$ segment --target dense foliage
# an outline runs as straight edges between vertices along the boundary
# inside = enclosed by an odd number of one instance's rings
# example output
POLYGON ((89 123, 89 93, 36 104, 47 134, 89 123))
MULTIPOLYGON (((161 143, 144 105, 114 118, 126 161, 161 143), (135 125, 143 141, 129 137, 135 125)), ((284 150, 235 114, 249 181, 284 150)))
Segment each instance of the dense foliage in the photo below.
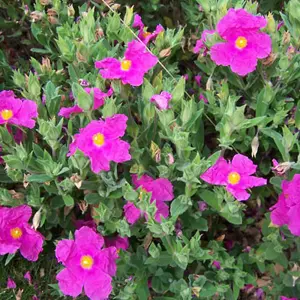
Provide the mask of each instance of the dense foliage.
POLYGON ((300 299, 300 174, 299 138, 300 120, 299 85, 300 69, 300 0, 280 1, 205 0, 93 1, 42 0, 4 1, 0 2, 0 138, 1 154, 0 177, 0 299, 62 299, 67 295, 83 299, 154 299, 158 300, 217 299, 300 299))

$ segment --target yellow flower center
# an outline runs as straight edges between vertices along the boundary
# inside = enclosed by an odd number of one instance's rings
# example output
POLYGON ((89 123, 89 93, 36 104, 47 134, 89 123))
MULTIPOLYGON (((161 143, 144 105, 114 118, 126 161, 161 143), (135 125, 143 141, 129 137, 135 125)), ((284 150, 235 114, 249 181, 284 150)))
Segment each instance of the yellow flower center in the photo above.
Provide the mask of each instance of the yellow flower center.
POLYGON ((238 184, 241 178, 239 173, 235 172, 230 172, 228 176, 228 182, 233 185, 238 184))
POLYGON ((151 33, 146 31, 147 32, 143 32, 142 36, 144 37, 142 38, 147 38, 150 34, 151 36, 151 33))
POLYGON ((142 188, 140 191, 139 197, 139 201, 140 199, 141 201, 143 194, 147 193, 146 189, 142 188))
POLYGON ((94 263, 94 262, 93 258, 89 255, 85 255, 81 257, 80 264, 83 269, 91 269, 94 263))
POLYGON ((2 110, 0 114, 1 114, 2 119, 6 121, 10 119, 11 117, 12 119, 13 114, 12 110, 10 110, 4 109, 6 110, 2 110))
POLYGON ((241 36, 237 38, 235 42, 236 47, 239 49, 243 49, 247 46, 247 42, 248 43, 246 38, 242 36, 241 36))
POLYGON ((131 67, 132 63, 131 60, 122 60, 121 65, 121 70, 126 71, 128 71, 131 67))
POLYGON ((104 135, 100 133, 96 133, 98 134, 93 135, 93 142, 96 146, 101 147, 104 143, 104 135))
POLYGON ((10 235, 11 235, 13 239, 17 239, 21 238, 22 234, 23 234, 21 229, 18 227, 14 227, 16 228, 12 228, 10 231, 10 235))

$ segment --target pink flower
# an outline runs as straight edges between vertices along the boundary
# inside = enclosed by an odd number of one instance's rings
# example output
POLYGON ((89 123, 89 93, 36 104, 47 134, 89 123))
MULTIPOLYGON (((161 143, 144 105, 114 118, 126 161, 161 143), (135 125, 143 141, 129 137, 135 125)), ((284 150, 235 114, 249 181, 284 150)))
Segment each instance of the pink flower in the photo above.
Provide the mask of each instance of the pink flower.
POLYGON ((81 220, 76 220, 75 223, 75 227, 76 229, 80 229, 80 228, 85 226, 90 228, 94 230, 95 232, 97 228, 97 227, 96 223, 92 220, 83 220, 79 219, 81 220))
POLYGON ((141 216, 142 214, 141 210, 137 208, 136 207, 132 202, 127 202, 127 204, 123 207, 125 216, 126 219, 129 224, 133 224, 136 223, 141 216))
POLYGON ((10 208, 4 207, 0 207, 0 255, 11 254, 15 253, 19 248, 23 257, 31 261, 36 261, 40 252, 42 251, 43 240, 43 236, 38 232, 31 228, 27 221, 31 218, 32 211, 30 207, 26 205, 21 205, 21 206, 10 208))
POLYGON ((204 95, 202 94, 199 95, 199 100, 202 101, 207 104, 208 102, 208 101, 204 95))
MULTIPOLYGON (((89 94, 93 91, 94 95, 94 101, 93 110, 97 110, 100 107, 104 105, 105 99, 105 98, 110 97, 113 93, 113 91, 111 87, 107 93, 102 92, 100 89, 95 87, 96 88, 87 88, 83 89, 89 94)), ((66 118, 70 118, 71 114, 76 114, 81 113, 84 111, 77 105, 70 107, 65 107, 61 108, 58 114, 58 115, 63 117, 66 118)))
POLYGON ((138 36, 141 41, 145 44, 146 44, 150 41, 155 39, 160 32, 164 31, 164 28, 160 24, 156 26, 156 30, 152 33, 147 31, 147 29, 144 25, 142 21, 141 16, 137 14, 136 13, 134 17, 133 28, 138 28, 139 30, 138 36))
POLYGON ((96 173, 103 171, 110 171, 110 162, 113 161, 117 163, 121 163, 131 159, 129 152, 130 144, 120 139, 125 133, 126 128, 127 116, 120 114, 115 114, 114 116, 108 117, 104 120, 94 121, 90 122, 85 128, 81 128, 79 134, 74 135, 74 140, 70 145, 70 151, 68 155, 69 156, 73 155, 77 148, 90 158, 92 171, 96 173))
POLYGON ((207 38, 207 35, 211 35, 215 33, 217 31, 213 30, 205 30, 202 32, 201 39, 197 41, 195 46, 193 50, 193 51, 195 54, 200 52, 203 48, 204 51, 203 54, 206 55, 206 47, 205 43, 207 38))
POLYGON ((280 300, 298 300, 298 298, 292 297, 294 298, 290 298, 283 296, 281 296, 280 300))
POLYGON ((115 247, 110 247, 103 250, 104 241, 103 237, 87 227, 83 227, 80 229, 75 231, 75 240, 64 239, 58 243, 55 252, 57 260, 63 264, 65 268, 57 274, 56 278, 60 289, 64 294, 75 297, 79 296, 84 288, 85 294, 92 300, 103 300, 107 298, 112 291, 111 276, 115 276, 116 272, 116 260, 118 257, 117 252, 115 247))
POLYGON ((255 173, 257 166, 253 164, 253 162, 245 156, 240 154, 238 154, 233 157, 232 162, 228 162, 223 158, 219 158, 219 160, 203 174, 199 177, 203 180, 211 184, 222 185, 226 186, 227 191, 231 193, 236 199, 240 201, 246 200, 251 196, 246 190, 250 188, 265 185, 267 184, 267 180, 263 178, 259 178, 251 175, 255 173))
POLYGON ((284 26, 284 21, 282 21, 278 23, 277 27, 277 31, 279 31, 282 26, 284 26))
POLYGON ((35 126, 35 121, 31 118, 36 118, 38 115, 37 108, 37 104, 33 101, 25 99, 26 100, 17 99, 13 92, 14 91, 2 91, 0 94, 0 124, 12 124, 25 127, 32 128, 35 126))
POLYGON ((300 236, 300 221, 299 217, 300 213, 300 197, 299 193, 300 183, 300 174, 296 174, 291 181, 282 181, 282 192, 279 196, 278 201, 271 209, 272 210, 271 215, 271 220, 273 224, 280 226, 287 225, 289 229, 293 235, 300 236))
MULTIPOLYGON (((133 183, 136 189, 140 187, 146 192, 150 193, 151 192, 152 194, 150 202, 155 202, 157 210, 155 215, 155 219, 157 222, 161 222, 161 217, 167 218, 169 214, 169 207, 163 202, 173 200, 174 196, 173 191, 173 187, 171 183, 168 179, 164 178, 154 179, 147 175, 143 175, 139 180, 136 174, 132 176, 133 183)), ((130 224, 134 224, 138 220, 142 213, 142 211, 135 207, 133 203, 129 202, 124 206, 125 218, 130 224)))
POLYGON ((169 103, 169 102, 172 98, 172 95, 169 93, 165 91, 164 91, 159 94, 159 95, 157 94, 152 96, 150 100, 151 102, 155 102, 156 106, 161 110, 165 110, 170 108, 169 103))
POLYGON ((200 212, 202 212, 206 210, 207 209, 207 205, 206 202, 202 201, 198 201, 198 207, 200 212))
POLYGON ((24 275, 24 279, 28 280, 29 284, 33 283, 30 281, 32 280, 31 277, 30 273, 28 270, 24 275))
POLYGON ((212 265, 215 267, 216 267, 217 270, 220 270, 221 268, 221 263, 218 261, 213 261, 212 265))
POLYGON ((16 284, 14 280, 13 280, 9 277, 8 276, 7 285, 7 289, 12 289, 16 288, 16 284))
POLYGON ((194 78, 198 86, 202 85, 200 84, 202 76, 201 78, 201 75, 196 75, 194 78))
POLYGON ((116 236, 114 237, 104 237, 105 242, 105 246, 108 247, 115 247, 117 250, 122 249, 125 251, 129 248, 129 241, 127 237, 116 236))
POLYGON ((254 71, 257 65, 257 60, 265 58, 271 53, 272 43, 270 36, 259 30, 267 25, 267 21, 264 17, 252 15, 243 9, 229 9, 228 13, 221 19, 217 25, 217 32, 226 42, 216 43, 210 50, 211 59, 218 65, 230 66, 232 71, 242 76, 254 71))
POLYGON ((143 82, 144 75, 152 68, 155 66, 158 61, 157 57, 151 54, 141 42, 135 40, 128 43, 127 49, 125 52, 124 57, 121 61, 114 58, 106 58, 102 60, 95 63, 95 67, 101 69, 99 71, 103 78, 110 79, 120 79, 123 84, 129 84, 133 86, 140 86, 143 82))

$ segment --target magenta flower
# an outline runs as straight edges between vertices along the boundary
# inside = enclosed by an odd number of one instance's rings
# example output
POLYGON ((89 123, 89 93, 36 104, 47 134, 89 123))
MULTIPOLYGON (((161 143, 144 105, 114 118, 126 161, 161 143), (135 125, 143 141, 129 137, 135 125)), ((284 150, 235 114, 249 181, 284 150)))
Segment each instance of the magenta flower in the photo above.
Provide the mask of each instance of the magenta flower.
POLYGON ((9 277, 8 276, 7 285, 7 289, 12 289, 16 288, 16 284, 14 280, 13 280, 9 277))
POLYGON ((70 145, 68 157, 69 156, 73 155, 77 148, 90 158, 92 171, 96 173, 103 171, 110 171, 110 162, 113 161, 117 163, 121 163, 131 159, 129 152, 130 144, 120 139, 125 133, 126 128, 127 116, 120 114, 115 114, 114 116, 108 117, 104 120, 94 121, 90 122, 85 128, 81 128, 79 134, 74 135, 74 140, 70 145))
POLYGON ((165 110, 170 108, 169 103, 169 102, 172 98, 172 95, 169 93, 165 91, 164 91, 159 94, 153 95, 150 100, 151 102, 155 102, 156 106, 161 110, 165 110))
POLYGON ((199 95, 199 100, 204 102, 206 105, 208 102, 208 101, 206 97, 202 94, 199 95))
POLYGON ((215 33, 217 31, 213 30, 204 30, 202 33, 201 38, 198 40, 197 41, 195 46, 193 50, 193 51, 195 54, 199 53, 202 49, 204 50, 203 53, 204 57, 206 54, 206 48, 207 50, 205 43, 208 35, 211 35, 215 33))
MULTIPOLYGON (((89 94, 93 91, 94 95, 94 101, 93 110, 96 110, 100 107, 104 105, 105 101, 106 98, 111 96, 113 93, 113 91, 111 87, 107 93, 102 92, 100 89, 95 87, 96 88, 87 88, 83 89, 89 94)), ((74 114, 82 113, 84 111, 77 105, 70 107, 65 107, 61 108, 58 114, 58 115, 63 117, 66 118, 70 118, 71 115, 74 114)))
POLYGON ((18 99, 12 91, 7 91, 3 90, 5 91, 0 92, 0 124, 10 124, 32 128, 35 126, 35 121, 31 118, 36 118, 38 115, 37 108, 37 104, 33 101, 25 99, 25 100, 18 99))
POLYGON ((138 36, 141 41, 145 44, 148 44, 148 42, 155 39, 160 32, 164 31, 164 28, 160 24, 156 26, 156 30, 153 32, 152 33, 147 31, 147 27, 145 27, 143 23, 140 15, 136 14, 135 13, 133 25, 133 28, 138 28, 139 30, 138 36))
POLYGON ((246 200, 251 196, 246 190, 250 188, 265 185, 267 184, 267 180, 263 178, 259 178, 251 175, 255 173, 257 166, 253 164, 253 162, 245 156, 240 154, 238 154, 233 157, 232 162, 228 162, 223 158, 219 158, 219 160, 203 174, 199 177, 203 180, 211 184, 220 185, 226 186, 227 191, 231 193, 237 200, 242 201, 246 200))
POLYGON ((103 250, 104 241, 103 237, 95 232, 91 228, 83 227, 80 229, 75 231, 75 240, 70 240, 64 239, 57 244, 55 252, 57 260, 63 264, 65 268, 57 274, 56 278, 60 289, 64 294, 75 297, 79 296, 84 288, 85 294, 92 300, 103 300, 107 298, 112 291, 111 276, 115 276, 116 272, 116 260, 118 257, 117 252, 115 247, 110 247, 103 250))
MULTIPOLYGON (((163 202, 173 200, 174 196, 172 183, 168 179, 164 178, 154 179, 147 175, 143 175, 139 180, 137 175, 132 175, 133 184, 137 190, 140 186, 144 192, 152 193, 150 203, 156 201, 155 203, 157 210, 155 215, 155 219, 157 222, 161 222, 161 217, 167 218, 169 214, 169 207, 163 202)), ((132 203, 128 202, 124 207, 125 217, 129 224, 133 224, 139 219, 143 212, 139 209, 132 203)))
POLYGON ((105 243, 105 247, 114 247, 118 250, 123 249, 125 252, 129 247, 129 241, 127 237, 116 236, 114 237, 104 237, 105 243))
POLYGON ((24 279, 26 279, 29 283, 31 286, 32 282, 31 275, 29 271, 27 271, 24 275, 24 279))
POLYGON ((123 208, 125 216, 126 219, 129 224, 133 224, 136 223, 141 216, 142 214, 141 210, 136 207, 132 202, 127 202, 124 206, 123 208))
POLYGON ((218 270, 222 269, 221 268, 221 263, 218 261, 213 261, 212 265, 218 270))
POLYGON ((114 58, 106 58, 102 60, 95 63, 95 67, 101 69, 99 71, 103 78, 110 79, 120 79, 123 84, 129 84, 133 86, 140 86, 143 82, 144 75, 152 68, 155 66, 158 61, 157 57, 151 54, 141 42, 135 40, 128 43, 127 49, 125 52, 124 57, 121 61, 114 58))
POLYGON ((206 202, 202 201, 198 201, 198 208, 200 212, 202 212, 206 210, 207 209, 207 205, 206 202))
POLYGON ((202 76, 200 75, 196 75, 194 78, 198 86, 202 85, 201 84, 201 80, 202 76))
POLYGON ((229 9, 228 13, 221 19, 217 25, 217 32, 226 42, 216 43, 210 50, 211 59, 218 65, 230 66, 232 71, 242 76, 244 76, 256 69, 258 59, 266 58, 271 52, 272 46, 272 42, 270 36, 259 30, 267 25, 267 20, 261 16, 255 16, 242 9, 229 9))
POLYGON ((298 300, 298 298, 292 297, 294 298, 290 298, 283 296, 281 296, 280 300, 298 300))
POLYGON ((287 225, 289 229, 293 235, 300 236, 300 221, 299 217, 300 211, 300 197, 299 193, 300 183, 300 174, 296 174, 291 181, 282 181, 282 192, 279 196, 278 201, 271 209, 272 210, 271 215, 271 220, 273 224, 280 226, 287 225))
POLYGON ((10 208, 4 207, 0 207, 0 255, 11 254, 15 253, 19 248, 23 257, 31 261, 36 261, 40 252, 42 251, 43 240, 43 236, 38 232, 31 228, 27 221, 31 218, 32 211, 30 207, 26 205, 21 205, 21 206, 10 208))

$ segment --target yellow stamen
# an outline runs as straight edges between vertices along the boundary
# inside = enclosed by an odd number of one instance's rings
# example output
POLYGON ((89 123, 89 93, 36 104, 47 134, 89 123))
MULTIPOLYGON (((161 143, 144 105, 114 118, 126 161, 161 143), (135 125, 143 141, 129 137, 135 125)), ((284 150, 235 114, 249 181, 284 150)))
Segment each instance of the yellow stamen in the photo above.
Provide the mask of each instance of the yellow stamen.
POLYGON ((1 115, 2 119, 6 121, 10 119, 11 117, 12 119, 13 114, 12 110, 4 109, 6 110, 2 110, 1 113, 1 115))
POLYGON ((228 182, 233 185, 238 184, 241 178, 239 173, 235 172, 230 172, 228 176, 228 182))
POLYGON ((235 42, 236 47, 239 49, 243 49, 247 46, 247 42, 248 43, 246 38, 242 36, 241 36, 237 38, 235 42))
POLYGON ((16 228, 12 228, 10 231, 10 235, 11 235, 13 239, 17 239, 21 238, 22 234, 23 234, 21 229, 18 227, 14 227, 16 228))
POLYGON ((147 38, 150 34, 151 36, 151 33, 146 31, 147 32, 143 32, 142 36, 144 37, 142 38, 147 38))
POLYGON ((131 60, 122 60, 121 65, 121 70, 126 71, 128 71, 131 67, 132 63, 131 60))
POLYGON ((91 269, 94 263, 94 262, 93 258, 89 255, 85 255, 81 257, 80 264, 83 269, 91 269))
POLYGON ((93 135, 93 142, 96 146, 100 147, 104 144, 105 138, 104 140, 104 135, 100 133, 96 133, 98 134, 93 135))

